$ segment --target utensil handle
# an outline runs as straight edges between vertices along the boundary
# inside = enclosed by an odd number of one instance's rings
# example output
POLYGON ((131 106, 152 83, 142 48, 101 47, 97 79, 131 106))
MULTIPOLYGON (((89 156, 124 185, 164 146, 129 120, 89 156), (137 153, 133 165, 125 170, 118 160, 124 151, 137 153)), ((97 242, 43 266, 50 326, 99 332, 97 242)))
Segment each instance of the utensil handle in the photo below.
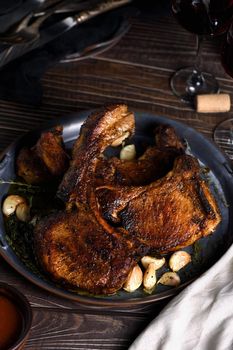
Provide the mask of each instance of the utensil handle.
POLYGON ((48 10, 41 14, 40 12, 32 14, 31 13, 32 17, 35 17, 35 22, 30 26, 34 28, 39 28, 45 20, 55 13, 56 13, 56 11, 63 7, 67 2, 67 0, 63 0, 56 3, 53 7, 46 9, 48 10))
POLYGON ((83 11, 73 17, 77 24, 80 24, 90 19, 106 12, 114 9, 127 4, 131 2, 133 0, 107 0, 98 4, 92 8, 93 9, 83 11))

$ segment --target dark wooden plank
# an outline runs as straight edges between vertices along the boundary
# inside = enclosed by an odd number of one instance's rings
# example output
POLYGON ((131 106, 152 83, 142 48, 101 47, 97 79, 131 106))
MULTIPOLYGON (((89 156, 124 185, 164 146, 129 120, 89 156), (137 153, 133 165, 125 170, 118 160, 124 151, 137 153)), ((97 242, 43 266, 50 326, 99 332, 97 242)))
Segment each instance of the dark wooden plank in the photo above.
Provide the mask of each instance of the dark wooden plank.
POLYGON ((130 344, 138 334, 142 331, 149 321, 140 317, 133 317, 128 315, 122 316, 80 314, 76 312, 57 312, 53 310, 44 310, 33 308, 33 323, 29 340, 27 341, 25 349, 44 350, 56 350, 61 349, 66 350, 74 350, 78 349, 89 350, 122 350, 127 349, 130 344))

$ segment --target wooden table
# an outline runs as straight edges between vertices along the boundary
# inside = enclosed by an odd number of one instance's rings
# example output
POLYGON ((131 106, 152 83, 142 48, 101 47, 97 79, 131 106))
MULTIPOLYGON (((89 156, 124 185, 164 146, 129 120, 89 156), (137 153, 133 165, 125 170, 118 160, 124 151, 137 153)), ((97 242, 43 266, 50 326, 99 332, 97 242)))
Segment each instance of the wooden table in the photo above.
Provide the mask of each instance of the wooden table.
MULTIPOLYGON (((151 11, 132 19, 132 27, 116 46, 99 56, 78 62, 57 65, 48 71, 43 78, 44 96, 42 105, 38 107, 0 100, 0 149, 2 150, 18 136, 48 120, 105 104, 125 102, 134 110, 141 110, 160 115, 164 115, 181 121, 195 128, 206 136, 211 138, 215 124, 229 117, 230 114, 198 114, 182 103, 172 93, 169 86, 169 79, 172 73, 179 67, 192 65, 195 55, 195 37, 177 24, 171 14, 160 15, 151 11)), ((136 309, 120 310, 105 309, 101 310, 95 310, 89 309, 77 303, 57 297, 35 286, 22 277, 11 268, 1 258, 0 263, 0 279, 16 287, 26 295, 33 307, 33 324, 26 349, 42 349, 46 350, 59 349, 112 349, 126 349, 135 338, 156 315, 166 302, 136 309)), ((227 92, 233 95, 233 81, 225 74, 220 62, 220 45, 218 41, 205 41, 203 53, 203 67, 215 74, 219 81, 222 92, 227 92)))

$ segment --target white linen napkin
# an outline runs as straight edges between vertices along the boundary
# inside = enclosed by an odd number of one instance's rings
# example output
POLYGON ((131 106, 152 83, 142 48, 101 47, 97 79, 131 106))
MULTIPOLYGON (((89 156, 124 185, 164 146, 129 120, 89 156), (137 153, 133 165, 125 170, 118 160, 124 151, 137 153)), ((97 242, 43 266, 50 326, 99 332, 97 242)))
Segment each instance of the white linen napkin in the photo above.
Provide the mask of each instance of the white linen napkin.
POLYGON ((171 301, 134 342, 128 350, 229 350, 233 350, 233 244, 222 258, 205 273, 171 301))

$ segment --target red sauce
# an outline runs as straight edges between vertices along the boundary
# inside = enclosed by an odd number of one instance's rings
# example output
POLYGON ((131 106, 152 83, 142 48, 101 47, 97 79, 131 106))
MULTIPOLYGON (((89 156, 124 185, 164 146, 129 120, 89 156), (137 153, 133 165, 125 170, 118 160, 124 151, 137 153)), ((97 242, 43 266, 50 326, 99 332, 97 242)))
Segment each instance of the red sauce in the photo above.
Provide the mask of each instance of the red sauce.
POLYGON ((17 307, 11 299, 8 299, 8 297, 2 294, 0 294, 0 350, 6 350, 15 343, 19 336, 22 328, 22 317, 17 307))

